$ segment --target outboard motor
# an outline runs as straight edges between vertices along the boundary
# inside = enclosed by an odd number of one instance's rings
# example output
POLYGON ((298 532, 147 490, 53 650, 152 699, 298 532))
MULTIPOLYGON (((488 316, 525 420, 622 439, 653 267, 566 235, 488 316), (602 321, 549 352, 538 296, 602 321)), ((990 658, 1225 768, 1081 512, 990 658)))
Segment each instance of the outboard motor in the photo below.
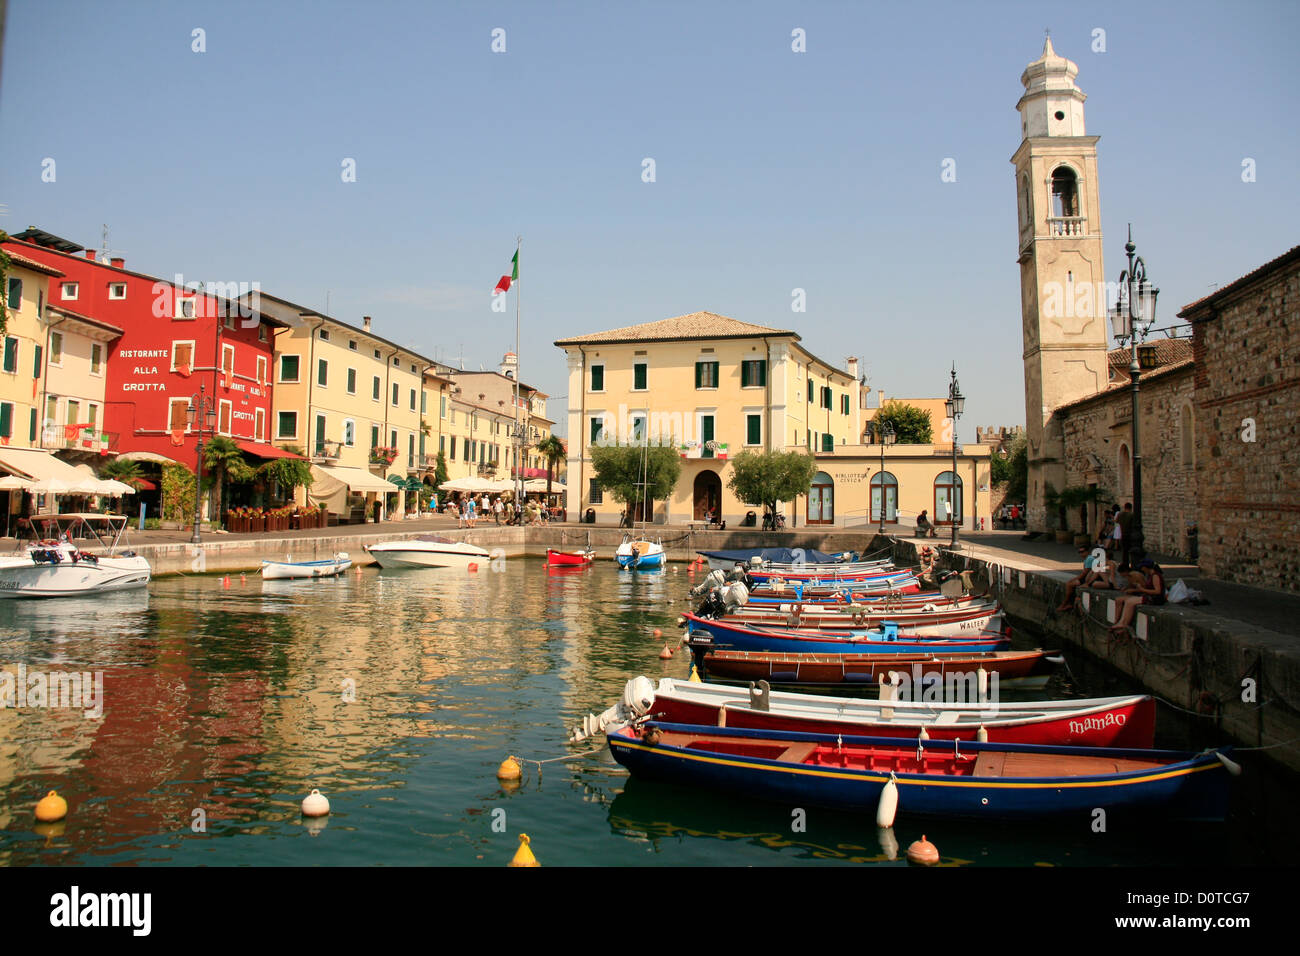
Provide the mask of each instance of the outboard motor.
POLYGON ((707 619, 717 619, 722 617, 726 614, 728 609, 723 599, 722 589, 714 588, 696 610, 696 616, 707 619))
POLYGON ((576 742, 605 731, 608 727, 648 715, 655 699, 656 686, 651 680, 643 676, 629 680, 626 684, 620 701, 598 715, 590 714, 583 718, 582 725, 574 730, 570 740, 576 742))
POLYGON ((689 592, 692 597, 698 596, 714 588, 723 586, 727 580, 726 574, 720 570, 716 569, 709 572, 702 581, 689 592))
POLYGON ((747 604, 749 599, 749 591, 742 582, 736 581, 721 589, 720 597, 727 613, 747 604))

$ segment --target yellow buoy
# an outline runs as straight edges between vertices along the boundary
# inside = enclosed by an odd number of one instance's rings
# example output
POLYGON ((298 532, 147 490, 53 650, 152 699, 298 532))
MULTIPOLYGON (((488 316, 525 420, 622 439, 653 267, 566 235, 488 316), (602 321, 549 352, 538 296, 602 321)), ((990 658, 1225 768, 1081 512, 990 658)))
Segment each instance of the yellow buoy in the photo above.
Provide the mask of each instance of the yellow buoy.
POLYGON ((303 815, 311 818, 327 816, 330 812, 330 806, 327 798, 317 789, 313 789, 307 797, 302 801, 301 810, 303 815))
POLYGON ((508 867, 539 867, 540 864, 529 847, 531 841, 527 834, 520 833, 519 838, 519 847, 511 861, 509 862, 508 867))
POLYGON ((36 806, 35 811, 36 819, 43 823, 52 823, 63 819, 67 815, 68 809, 66 800, 58 795, 56 791, 50 790, 45 797, 40 800, 36 806))
POLYGON ((703 683, 694 664, 692 664, 688 682, 703 683))
POLYGON ((926 836, 923 834, 922 838, 909 846, 906 854, 908 862, 917 865, 934 865, 938 863, 940 858, 937 848, 927 840, 926 836))
POLYGON ((512 755, 502 762, 497 771, 497 779, 503 781, 517 781, 521 779, 522 773, 522 766, 517 757, 512 755))

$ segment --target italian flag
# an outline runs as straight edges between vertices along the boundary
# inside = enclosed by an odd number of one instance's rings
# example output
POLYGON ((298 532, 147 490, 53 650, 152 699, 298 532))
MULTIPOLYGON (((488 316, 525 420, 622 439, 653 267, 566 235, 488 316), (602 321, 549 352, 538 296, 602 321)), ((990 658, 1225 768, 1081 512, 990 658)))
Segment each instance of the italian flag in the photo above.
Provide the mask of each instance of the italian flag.
POLYGON ((512 259, 512 273, 509 275, 503 275, 496 286, 493 292, 494 295, 508 291, 512 283, 518 279, 518 257, 519 253, 518 249, 512 259))

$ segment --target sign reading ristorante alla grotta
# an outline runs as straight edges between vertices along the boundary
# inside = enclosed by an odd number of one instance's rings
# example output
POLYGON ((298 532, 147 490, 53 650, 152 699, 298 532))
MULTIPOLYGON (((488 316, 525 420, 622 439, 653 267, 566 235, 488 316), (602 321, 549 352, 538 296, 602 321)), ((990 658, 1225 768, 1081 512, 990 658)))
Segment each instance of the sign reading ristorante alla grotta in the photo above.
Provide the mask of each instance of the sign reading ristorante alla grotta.
MULTIPOLYGON (((166 381, 161 378, 177 373, 171 366, 170 349, 129 349, 118 352, 119 358, 136 360, 127 379, 122 385, 123 392, 167 392, 166 381)), ((261 397, 267 394, 265 388, 257 385, 247 385, 243 382, 232 381, 229 387, 230 391, 243 392, 252 397, 261 397)))

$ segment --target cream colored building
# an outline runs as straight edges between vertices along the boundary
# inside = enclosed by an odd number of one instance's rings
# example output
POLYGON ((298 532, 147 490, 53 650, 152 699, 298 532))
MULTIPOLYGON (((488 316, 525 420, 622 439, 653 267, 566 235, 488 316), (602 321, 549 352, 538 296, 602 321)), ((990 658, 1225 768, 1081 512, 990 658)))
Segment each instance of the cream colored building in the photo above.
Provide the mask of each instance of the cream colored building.
MULTIPOLYGON (((40 318, 46 310, 48 284, 52 276, 56 282, 64 273, 10 250, 11 265, 6 276, 5 301, 8 317, 0 360, 0 444, 38 448, 41 438, 40 393, 45 374, 45 327, 40 318)), ((98 396, 102 404, 103 390, 102 379, 98 396)))
POLYGON ((106 361, 112 345, 122 334, 122 329, 61 307, 47 306, 45 313, 44 377, 39 398, 42 410, 38 444, 47 450, 65 453, 65 457, 90 457, 117 451, 117 435, 103 432, 106 372, 106 361))
MULTIPOLYGON (((599 442, 626 443, 644 440, 675 445, 682 457, 682 474, 668 501, 652 503, 644 519, 657 523, 699 521, 712 511, 734 527, 759 505, 739 501, 727 486, 731 458, 743 451, 802 450, 817 458, 818 470, 809 494, 782 505, 789 526, 865 527, 879 521, 881 488, 885 493, 886 519, 911 523, 923 508, 933 518, 944 517, 951 490, 950 444, 895 446, 887 450, 885 475, 879 472, 879 446, 862 444, 869 413, 856 357, 839 368, 810 353, 795 332, 756 325, 712 313, 702 312, 555 342, 566 353, 569 371, 569 446, 567 507, 571 515, 594 511, 598 521, 616 522, 623 507, 600 489, 591 465, 591 448, 599 442)), ((988 451, 973 444, 958 456, 961 523, 969 527, 988 516, 988 451)))

